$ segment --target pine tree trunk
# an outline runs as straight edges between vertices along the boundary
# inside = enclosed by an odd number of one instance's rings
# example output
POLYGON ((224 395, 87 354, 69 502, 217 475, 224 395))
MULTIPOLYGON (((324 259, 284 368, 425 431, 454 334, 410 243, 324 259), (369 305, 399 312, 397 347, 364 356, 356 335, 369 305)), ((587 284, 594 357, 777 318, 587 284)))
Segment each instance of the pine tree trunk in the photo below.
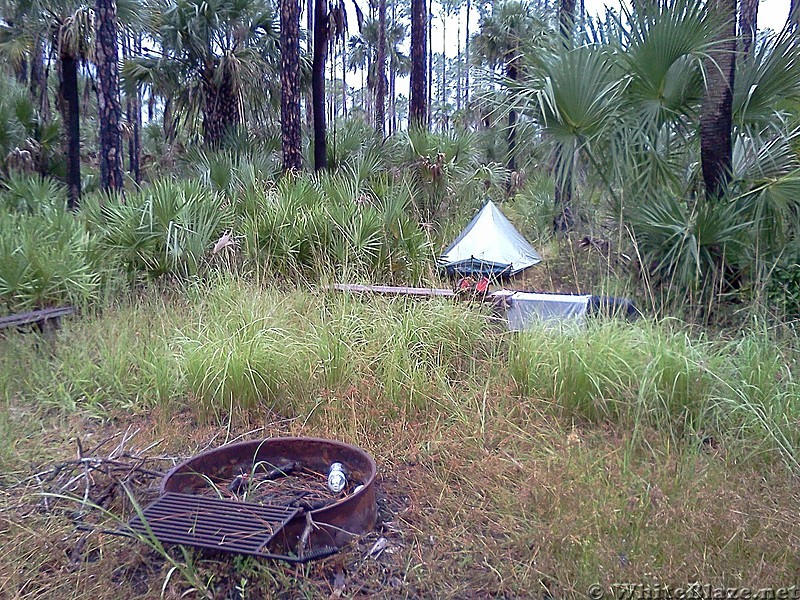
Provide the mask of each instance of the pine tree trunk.
MULTIPOLYGON (((508 169, 513 172, 516 171, 515 149, 516 143, 516 131, 517 111, 512 108, 508 114, 508 169)), ((507 78, 514 83, 517 82, 519 75, 517 62, 518 58, 516 55, 509 58, 507 69, 507 78)))
POLYGON ((427 39, 429 43, 427 65, 427 122, 429 129, 432 124, 433 85, 433 61, 432 38, 432 26, 433 14, 432 10, 433 0, 428 0, 427 13, 427 39))
POLYGON ((326 13, 326 4, 324 0, 315 0, 314 9, 313 52, 312 75, 312 86, 314 121, 314 169, 318 170, 327 168, 326 134, 327 130, 326 119, 325 84, 325 66, 327 55, 328 31, 328 17, 326 13))
POLYGON ((37 35, 34 40, 30 70, 29 95, 36 108, 41 110, 41 96, 44 85, 44 45, 41 36, 37 35))
MULTIPOLYGON (((329 78, 332 94, 327 94, 327 81, 326 84, 326 92, 327 122, 333 123, 334 129, 334 139, 335 137, 335 120, 337 112, 335 104, 337 96, 335 92, 335 49, 329 40, 328 52, 332 54, 330 64, 330 69, 329 78)), ((326 52, 326 65, 328 55, 326 52)))
POLYGON ((426 80, 427 68, 427 28, 426 17, 428 13, 426 0, 411 0, 411 73, 409 118, 410 126, 427 129, 427 107, 428 89, 426 80))
MULTIPOLYGON (((142 95, 141 88, 137 86, 134 97, 134 111, 133 130, 131 139, 133 144, 131 148, 131 172, 137 185, 141 183, 141 158, 142 144, 141 140, 142 128, 142 95)), ((135 35, 134 42, 134 48, 138 56, 142 54, 142 38, 141 31, 135 35)))
POLYGON ((299 27, 300 15, 299 0, 281 0, 280 5, 281 93, 281 127, 282 137, 283 171, 300 171, 302 167, 300 109, 300 74, 299 51, 299 27))
POLYGON ((462 80, 462 62, 461 39, 461 31, 460 12, 459 10, 457 26, 457 49, 456 66, 457 70, 456 87, 456 110, 460 112, 461 106, 461 102, 462 90, 461 86, 462 80))
POLYGON ((345 36, 342 36, 341 41, 341 55, 342 77, 342 113, 345 118, 348 114, 347 97, 347 84, 346 80, 347 68, 347 45, 345 36))
MULTIPOLYGON (((307 54, 313 53, 313 41, 312 39, 314 27, 314 0, 307 0, 305 3, 306 17, 306 40, 307 54)), ((305 113, 306 124, 309 128, 313 128, 313 91, 309 86, 306 90, 305 99, 306 115, 305 113)))
POLYGON ((241 118, 238 95, 235 90, 230 75, 224 74, 221 81, 217 83, 219 65, 207 65, 203 75, 203 82, 202 86, 204 99, 203 114, 203 123, 204 143, 211 148, 219 148, 227 134, 238 127, 241 122, 241 118))
MULTIPOLYGON (((126 97, 126 117, 129 131, 128 146, 129 172, 137 184, 141 184, 141 127, 142 123, 141 110, 141 93, 138 85, 133 94, 126 97)), ((126 51, 131 49, 138 54, 141 52, 141 34, 137 33, 129 39, 126 35, 123 39, 123 55, 126 51)))
POLYGON ((95 36, 95 60, 99 84, 97 88, 99 128, 99 156, 101 183, 103 190, 122 190, 124 185, 122 165, 122 146, 120 125, 121 119, 117 33, 116 0, 96 0, 95 8, 97 21, 95 36))
MULTIPOLYGON (((389 127, 389 133, 392 134, 396 132, 398 125, 396 98, 397 55, 398 51, 397 44, 397 40, 393 39, 391 43, 390 56, 388 61, 389 77, 389 104, 390 108, 389 127)), ((392 10, 391 19, 392 29, 394 30, 397 24, 397 2, 391 2, 392 10)))
POLYGON ((66 130, 66 179, 68 195, 68 207, 73 210, 77 209, 80 200, 81 190, 80 139, 80 114, 78 84, 78 62, 77 58, 67 53, 62 53, 59 58, 61 67, 60 90, 62 115, 66 130))
POLYGON ((739 29, 742 42, 742 49, 743 53, 748 54, 755 40, 757 32, 757 17, 759 4, 759 0, 739 0, 739 29))
POLYGON ((396 132, 397 128, 397 117, 396 94, 396 70, 392 65, 390 68, 389 90, 390 100, 390 117, 389 121, 390 127, 389 131, 390 135, 396 132))
POLYGON ((375 121, 376 130, 382 139, 385 134, 385 111, 386 89, 386 0, 379 0, 378 9, 378 35, 377 60, 376 100, 375 121))
POLYGON ((440 130, 443 131, 446 129, 446 123, 447 119, 446 112, 447 96, 446 73, 446 67, 447 63, 446 56, 446 22, 445 18, 442 18, 442 40, 443 44, 441 58, 442 62, 441 69, 440 96, 440 130))
POLYGON ((732 109, 736 43, 736 0, 716 0, 716 9, 726 24, 720 33, 719 41, 709 53, 709 57, 706 62, 706 76, 707 86, 701 110, 701 161, 707 199, 718 199, 723 195, 730 176, 732 157, 732 109))

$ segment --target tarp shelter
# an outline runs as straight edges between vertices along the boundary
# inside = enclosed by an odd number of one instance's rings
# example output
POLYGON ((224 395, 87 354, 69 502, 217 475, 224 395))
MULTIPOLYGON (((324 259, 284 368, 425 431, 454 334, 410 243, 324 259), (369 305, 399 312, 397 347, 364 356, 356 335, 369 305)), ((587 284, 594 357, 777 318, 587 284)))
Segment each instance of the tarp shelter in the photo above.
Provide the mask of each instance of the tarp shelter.
POLYGON ((496 304, 504 307, 510 331, 521 331, 539 324, 571 324, 584 325, 589 317, 619 317, 631 321, 642 315, 631 301, 624 298, 590 295, 557 294, 524 292, 509 290, 501 290, 493 293, 492 297, 496 304))
POLYGON ((529 328, 538 323, 551 324, 570 323, 580 325, 585 325, 591 296, 585 295, 553 294, 509 291, 495 293, 496 297, 503 293, 506 297, 506 313, 509 331, 522 331, 529 328))
POLYGON ((444 252, 439 260, 439 266, 447 271, 448 275, 484 275, 498 277, 512 276, 541 261, 541 257, 528 242, 514 227, 490 199, 456 239, 444 252))

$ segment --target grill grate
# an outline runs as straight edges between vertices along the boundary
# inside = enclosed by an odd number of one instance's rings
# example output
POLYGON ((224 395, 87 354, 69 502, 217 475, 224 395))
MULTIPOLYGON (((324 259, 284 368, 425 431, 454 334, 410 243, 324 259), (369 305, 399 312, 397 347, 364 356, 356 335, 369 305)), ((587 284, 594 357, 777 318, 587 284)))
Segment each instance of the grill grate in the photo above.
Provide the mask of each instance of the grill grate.
POLYGON ((161 543, 188 545, 213 550, 239 553, 257 556, 270 556, 265 547, 274 537, 301 509, 295 508, 247 503, 187 494, 166 493, 142 511, 143 520, 137 515, 129 523, 130 529, 144 536, 152 535, 161 543))

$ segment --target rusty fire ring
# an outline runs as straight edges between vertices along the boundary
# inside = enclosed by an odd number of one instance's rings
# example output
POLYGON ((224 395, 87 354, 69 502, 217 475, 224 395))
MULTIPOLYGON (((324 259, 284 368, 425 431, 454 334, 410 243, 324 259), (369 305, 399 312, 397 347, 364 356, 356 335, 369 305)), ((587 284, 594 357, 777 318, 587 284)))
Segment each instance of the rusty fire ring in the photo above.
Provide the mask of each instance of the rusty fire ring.
POLYGON ((378 471, 374 459, 361 448, 334 440, 300 437, 282 437, 238 442, 203 452, 172 468, 164 477, 160 486, 161 497, 131 521, 131 527, 144 534, 153 535, 161 541, 231 552, 238 552, 269 558, 291 558, 285 552, 309 556, 329 554, 358 536, 365 534, 374 527, 377 514, 375 482, 378 471), (288 461, 297 461, 307 468, 324 474, 333 462, 343 463, 352 481, 361 484, 350 493, 322 507, 313 510, 254 504, 210 497, 202 492, 204 488, 231 480, 236 473, 252 471, 255 464, 279 465, 288 461))

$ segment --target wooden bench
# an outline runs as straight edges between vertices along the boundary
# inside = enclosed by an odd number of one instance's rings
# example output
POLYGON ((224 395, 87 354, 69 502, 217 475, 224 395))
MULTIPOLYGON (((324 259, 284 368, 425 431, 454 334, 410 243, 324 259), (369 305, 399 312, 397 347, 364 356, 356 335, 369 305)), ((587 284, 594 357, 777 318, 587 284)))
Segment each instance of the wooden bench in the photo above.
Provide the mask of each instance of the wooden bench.
POLYGON ((59 308, 51 308, 10 315, 4 317, 0 317, 0 332, 5 329, 13 328, 19 331, 25 331, 34 329, 48 336, 61 327, 60 321, 62 317, 70 315, 74 313, 74 307, 61 307, 59 308))

